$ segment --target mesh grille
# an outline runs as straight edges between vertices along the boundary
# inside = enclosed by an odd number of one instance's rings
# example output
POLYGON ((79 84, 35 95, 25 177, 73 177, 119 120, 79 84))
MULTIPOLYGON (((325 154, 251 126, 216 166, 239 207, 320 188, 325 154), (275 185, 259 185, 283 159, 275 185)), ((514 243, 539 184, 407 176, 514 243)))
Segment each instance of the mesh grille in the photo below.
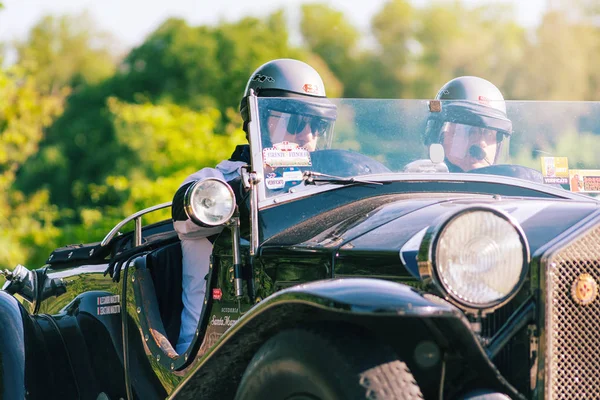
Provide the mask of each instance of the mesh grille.
POLYGON ((583 274, 590 274, 596 282, 600 282, 600 227, 596 227, 554 255, 547 263, 547 295, 546 312, 547 346, 548 354, 546 375, 547 399, 600 399, 600 297, 586 305, 577 304, 571 293, 572 284, 583 274))

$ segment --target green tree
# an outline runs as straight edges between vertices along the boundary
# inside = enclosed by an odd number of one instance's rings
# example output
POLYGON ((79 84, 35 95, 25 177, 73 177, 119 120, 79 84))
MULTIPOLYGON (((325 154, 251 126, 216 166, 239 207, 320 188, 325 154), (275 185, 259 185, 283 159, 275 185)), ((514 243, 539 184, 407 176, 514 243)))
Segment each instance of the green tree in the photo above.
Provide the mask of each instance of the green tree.
POLYGON ((109 80, 100 84, 83 87, 71 95, 67 100, 64 113, 46 130, 46 135, 40 145, 40 150, 28 162, 21 171, 17 184, 18 188, 26 193, 32 193, 41 186, 50 192, 51 202, 61 208, 74 209, 79 205, 89 204, 90 195, 85 189, 89 184, 102 182, 114 167, 115 164, 127 160, 129 153, 115 141, 114 131, 106 106, 107 99, 114 90, 109 80))
POLYGON ((287 30, 282 12, 275 12, 263 20, 255 18, 244 18, 234 23, 223 23, 215 27, 192 27, 180 19, 169 19, 150 35, 142 45, 132 50, 125 60, 123 78, 126 91, 130 93, 143 93, 148 100, 156 101, 167 100, 198 109, 208 106, 217 108, 225 115, 228 108, 237 109, 246 82, 252 71, 261 64, 273 58, 282 57, 293 57, 300 58, 306 54, 289 46, 287 30))
MULTIPOLYGON (((109 101, 109 108, 115 129, 118 142, 130 149, 132 156, 128 165, 117 166, 113 172, 114 176, 107 178, 108 182, 118 176, 126 178, 129 182, 121 181, 121 188, 128 186, 132 189, 124 198, 124 202, 133 205, 132 212, 137 208, 150 206, 156 203, 169 201, 180 183, 186 176, 204 166, 213 166, 230 156, 236 145, 245 142, 245 134, 240 128, 230 135, 221 135, 214 132, 220 118, 219 111, 215 109, 207 109, 197 112, 185 107, 172 104, 154 105, 149 103, 136 105, 122 102, 112 97, 109 101)), ((112 188, 117 188, 119 184, 114 184, 112 188)))
MULTIPOLYGON (((239 129, 229 135, 220 135, 213 132, 221 117, 216 109, 208 109, 199 112, 174 104, 133 104, 111 97, 108 101, 109 119, 114 128, 116 142, 128 151, 129 157, 114 164, 110 174, 100 181, 86 184, 79 180, 72 190, 88 193, 90 199, 74 207, 75 220, 62 228, 61 243, 100 241, 112 227, 126 216, 146 207, 170 201, 177 188, 186 176, 205 166, 213 166, 230 156, 236 145, 244 141, 245 133, 239 129)), ((144 223, 154 222, 171 217, 168 210, 145 217, 144 223)))
POLYGON ((599 34, 598 28, 586 23, 574 23, 566 15, 559 11, 553 11, 545 14, 538 28, 532 41, 528 43, 526 50, 528 62, 521 63, 516 80, 515 97, 526 99, 563 100, 580 100, 598 98, 599 90, 599 77, 596 66, 600 59, 597 54, 600 47, 599 34))
POLYGON ((303 37, 309 50, 322 58, 337 77, 344 82, 348 82, 349 78, 352 73, 352 66, 357 49, 357 45, 360 38, 359 32, 345 19, 343 13, 322 4, 306 4, 301 7, 302 13, 300 28, 303 37))
POLYGON ((383 7, 371 20, 371 30, 379 46, 378 51, 374 54, 375 58, 370 58, 367 64, 374 68, 374 73, 370 75, 375 79, 375 87, 382 97, 408 97, 410 93, 408 89, 410 77, 411 47, 414 43, 415 28, 418 23, 416 19, 416 11, 408 0, 389 0, 383 7))
POLYGON ((414 87, 413 96, 431 98, 443 84, 454 77, 465 75, 475 75, 489 80, 501 88, 504 93, 508 94, 516 67, 524 58, 525 31, 514 22, 514 8, 507 4, 493 4, 471 8, 460 2, 456 2, 449 5, 433 4, 420 10, 418 18, 420 24, 416 31, 417 49, 411 79, 414 87))
POLYGON ((56 93, 67 87, 77 88, 82 85, 97 83, 109 77, 114 73, 116 66, 116 59, 111 50, 114 46, 114 39, 108 34, 99 30, 92 19, 87 13, 76 15, 68 15, 57 17, 48 15, 42 18, 31 30, 27 39, 16 43, 17 63, 23 67, 26 73, 35 76, 41 90, 48 93, 56 93))
MULTIPOLYGON (((214 131, 231 134, 242 125, 237 109, 247 80, 254 69, 271 58, 290 57, 310 60, 312 55, 289 46, 283 13, 277 12, 264 19, 245 18, 235 23, 224 23, 214 27, 191 27, 182 20, 168 19, 140 46, 132 50, 114 76, 98 84, 82 86, 69 98, 65 112, 49 129, 39 153, 30 161, 19 182, 20 188, 28 193, 39 187, 40 177, 50 192, 52 203, 68 209, 74 209, 81 205, 91 206, 92 194, 90 190, 92 184, 101 185, 121 165, 131 165, 132 149, 118 141, 107 105, 108 98, 112 97, 132 103, 177 104, 199 112, 209 107, 218 109, 219 120, 214 131)), ((336 81, 325 64, 317 65, 320 60, 316 59, 312 62, 323 75, 327 84, 336 81)), ((117 206, 122 199, 105 197, 107 206, 117 206)), ((330 96, 337 94, 333 84, 330 96)))
POLYGON ((48 192, 42 189, 33 191, 28 196, 14 189, 13 185, 20 170, 30 157, 38 151, 38 146, 43 136, 43 131, 62 110, 62 97, 42 95, 37 89, 35 79, 16 67, 9 70, 0 70, 0 144, 0 264, 4 267, 14 267, 15 263, 44 262, 39 253, 29 251, 32 246, 41 246, 46 248, 59 233, 54 224, 58 216, 58 210, 49 204, 48 192))

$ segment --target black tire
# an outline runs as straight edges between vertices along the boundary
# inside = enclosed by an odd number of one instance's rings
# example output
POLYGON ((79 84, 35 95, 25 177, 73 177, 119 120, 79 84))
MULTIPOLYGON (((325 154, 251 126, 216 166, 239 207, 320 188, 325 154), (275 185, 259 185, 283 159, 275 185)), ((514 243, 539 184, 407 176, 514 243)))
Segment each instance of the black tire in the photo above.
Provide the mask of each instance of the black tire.
POLYGON ((235 400, 332 400, 375 399, 379 400, 394 399, 423 399, 420 389, 407 365, 403 362, 389 349, 361 336, 350 336, 346 333, 319 332, 300 329, 295 329, 282 332, 268 340, 255 355, 247 367, 237 391, 235 400))

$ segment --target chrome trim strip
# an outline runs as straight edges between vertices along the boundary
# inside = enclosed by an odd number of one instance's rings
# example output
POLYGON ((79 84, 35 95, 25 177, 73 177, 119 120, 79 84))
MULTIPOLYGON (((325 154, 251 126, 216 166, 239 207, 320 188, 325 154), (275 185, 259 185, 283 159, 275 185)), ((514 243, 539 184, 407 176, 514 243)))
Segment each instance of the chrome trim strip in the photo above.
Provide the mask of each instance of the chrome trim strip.
POLYGON ((252 172, 250 175, 250 183, 251 187, 250 200, 250 219, 251 227, 250 250, 250 256, 255 256, 257 250, 259 246, 259 227, 258 218, 259 200, 258 189, 261 185, 258 184, 258 180, 256 173, 252 172))
MULTIPOLYGON (((264 170, 262 160, 262 156, 260 123, 258 103, 258 99, 253 90, 252 89, 248 99, 250 121, 248 125, 249 135, 249 142, 251 155, 252 167, 253 172, 256 174, 256 178, 260 181, 264 175, 264 170)), ((266 197, 266 192, 263 185, 257 185, 259 202, 263 201, 266 197)))
POLYGON ((132 220, 136 220, 136 231, 135 242, 137 247, 138 240, 141 245, 141 216, 164 208, 171 206, 172 202, 167 202, 161 204, 150 207, 137 212, 131 215, 123 220, 114 227, 111 230, 104 238, 101 243, 102 247, 106 246, 113 238, 119 231, 122 227, 132 220), (138 237, 137 225, 139 222, 139 235, 138 237))

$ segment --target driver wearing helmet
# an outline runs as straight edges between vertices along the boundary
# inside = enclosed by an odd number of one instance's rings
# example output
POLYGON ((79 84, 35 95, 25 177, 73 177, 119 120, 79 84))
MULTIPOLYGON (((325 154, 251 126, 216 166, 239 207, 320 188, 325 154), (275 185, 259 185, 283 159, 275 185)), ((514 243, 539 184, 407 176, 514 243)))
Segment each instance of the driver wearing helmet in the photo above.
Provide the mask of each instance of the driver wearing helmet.
POLYGON ((244 122, 244 129, 248 134, 249 113, 247 100, 252 89, 257 97, 276 97, 260 107, 260 114, 262 141, 263 149, 277 143, 286 142, 294 143, 310 152, 325 146, 327 141, 330 137, 336 117, 336 106, 327 99, 324 84, 317 71, 306 63, 291 59, 279 59, 267 63, 257 69, 246 86, 245 94, 240 104, 240 112, 244 122))
POLYGON ((430 107, 431 114, 427 122, 424 138, 424 143, 428 146, 435 143, 440 143, 444 147, 445 161, 450 172, 464 172, 504 162, 508 154, 510 137, 512 133, 512 122, 507 118, 505 101, 499 89, 487 80, 473 76, 464 76, 450 80, 439 91, 435 99, 440 100, 439 107, 430 107))
MULTIPOLYGON (((247 99, 252 89, 257 97, 289 97, 294 99, 273 100, 268 108, 262 111, 261 120, 261 130, 263 137, 263 147, 284 141, 293 142, 310 151, 317 149, 318 140, 330 134, 335 117, 335 108, 327 100, 322 79, 315 69, 303 62, 292 59, 277 59, 265 63, 253 72, 245 88, 245 93, 240 105, 240 112, 244 122, 243 127, 248 139, 249 112, 247 99)), ((182 250, 182 296, 183 310, 181 314, 181 325, 175 350, 182 355, 193 340, 202 311, 207 283, 205 279, 209 271, 210 257, 215 236, 222 231, 222 227, 205 228, 197 225, 188 218, 183 205, 186 190, 196 181, 212 177, 216 177, 228 182, 238 178, 242 167, 250 164, 249 144, 237 146, 229 160, 224 160, 214 168, 204 168, 187 177, 174 195, 172 206, 172 216, 174 228, 181 242, 182 250)))

